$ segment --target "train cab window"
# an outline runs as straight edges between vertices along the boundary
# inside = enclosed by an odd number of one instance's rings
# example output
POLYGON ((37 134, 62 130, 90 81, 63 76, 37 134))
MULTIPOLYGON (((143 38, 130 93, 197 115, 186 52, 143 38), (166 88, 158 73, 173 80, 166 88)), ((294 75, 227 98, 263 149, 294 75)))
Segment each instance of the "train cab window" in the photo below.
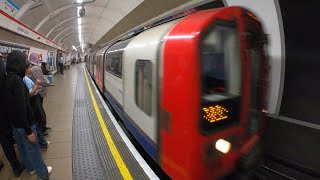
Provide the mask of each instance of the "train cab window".
POLYGON ((239 117, 241 86, 241 73, 240 48, 237 30, 235 23, 230 22, 230 24, 225 25, 225 22, 221 25, 216 24, 207 31, 202 38, 200 46, 201 66, 201 81, 202 87, 201 104, 202 102, 201 111, 201 130, 207 133, 217 128, 222 129, 222 127, 228 127, 239 122, 239 117))
POLYGON ((151 61, 147 60, 137 60, 135 64, 135 97, 136 103, 147 115, 151 115, 152 113, 152 65, 151 61))

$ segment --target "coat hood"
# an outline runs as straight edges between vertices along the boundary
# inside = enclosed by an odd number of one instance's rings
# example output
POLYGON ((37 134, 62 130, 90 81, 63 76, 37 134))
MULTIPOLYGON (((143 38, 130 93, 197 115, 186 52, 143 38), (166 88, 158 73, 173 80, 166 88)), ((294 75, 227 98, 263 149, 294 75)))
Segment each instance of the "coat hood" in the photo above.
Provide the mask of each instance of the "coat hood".
POLYGON ((15 50, 8 54, 7 61, 7 63, 6 68, 7 74, 16 74, 23 78, 25 76, 26 66, 26 61, 27 57, 25 53, 18 51, 15 50))

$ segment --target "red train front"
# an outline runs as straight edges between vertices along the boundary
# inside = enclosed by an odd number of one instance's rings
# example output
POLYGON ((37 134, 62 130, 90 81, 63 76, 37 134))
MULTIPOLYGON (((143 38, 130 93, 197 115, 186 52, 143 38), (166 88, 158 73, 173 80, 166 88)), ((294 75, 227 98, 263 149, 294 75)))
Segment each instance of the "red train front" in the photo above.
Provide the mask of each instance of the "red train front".
POLYGON ((248 153, 259 141, 263 116, 262 111, 264 106, 266 81, 267 76, 265 68, 267 64, 263 49, 263 33, 261 29, 261 25, 255 16, 243 9, 233 7, 225 9, 209 10, 191 15, 180 21, 169 33, 164 44, 163 85, 161 101, 161 108, 168 119, 160 119, 166 126, 161 126, 161 165, 173 179, 210 179, 224 175, 235 168, 241 155, 248 153))
POLYGON ((230 7, 198 12, 178 20, 149 29, 130 39, 117 43, 98 52, 101 63, 97 63, 97 70, 89 63, 96 60, 90 55, 88 65, 101 91, 115 108, 115 112, 119 114, 125 125, 151 156, 172 179, 215 179, 224 176, 232 171, 238 166, 249 168, 253 165, 263 127, 264 118, 263 111, 265 105, 267 81, 267 60, 264 53, 264 34, 259 20, 251 13, 241 7, 230 7), (148 66, 151 70, 139 70, 148 66), (149 95, 150 100, 142 99, 149 95))

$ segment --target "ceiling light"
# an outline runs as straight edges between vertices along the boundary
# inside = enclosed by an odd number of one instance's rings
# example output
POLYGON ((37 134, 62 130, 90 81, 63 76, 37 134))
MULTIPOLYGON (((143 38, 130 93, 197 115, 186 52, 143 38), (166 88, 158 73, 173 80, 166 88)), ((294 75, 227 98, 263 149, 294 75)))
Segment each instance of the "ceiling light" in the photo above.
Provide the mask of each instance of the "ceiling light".
POLYGON ((81 8, 80 6, 77 6, 77 17, 80 17, 79 13, 81 8))
POLYGON ((77 0, 77 3, 82 3, 82 0, 77 0))
POLYGON ((77 50, 73 44, 72 47, 72 48, 77 51, 77 50))
POLYGON ((78 18, 77 21, 78 21, 78 25, 81 25, 81 21, 82 23, 81 18, 78 18))

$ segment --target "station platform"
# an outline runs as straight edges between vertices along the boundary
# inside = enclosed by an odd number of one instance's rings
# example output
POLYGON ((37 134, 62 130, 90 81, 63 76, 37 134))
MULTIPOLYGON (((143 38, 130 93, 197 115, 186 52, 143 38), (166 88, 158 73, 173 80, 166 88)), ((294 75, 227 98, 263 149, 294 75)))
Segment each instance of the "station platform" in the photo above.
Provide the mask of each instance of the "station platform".
MULTIPOLYGON (((46 139, 50 142, 49 148, 42 153, 47 166, 53 166, 53 171, 49 179, 69 180, 73 179, 77 180, 98 179, 159 179, 157 176, 137 151, 119 125, 96 88, 85 68, 84 64, 73 65, 62 74, 59 73, 55 75, 55 86, 48 87, 48 92, 43 105, 47 115, 47 126, 53 128, 46 139)), ((0 160, 4 161, 5 166, 0 173, 0 180, 18 179, 31 180, 38 179, 37 175, 30 176, 25 170, 19 178, 14 177, 9 163, 6 159, 0 147, 0 160)), ((16 150, 18 156, 18 151, 16 150)))

